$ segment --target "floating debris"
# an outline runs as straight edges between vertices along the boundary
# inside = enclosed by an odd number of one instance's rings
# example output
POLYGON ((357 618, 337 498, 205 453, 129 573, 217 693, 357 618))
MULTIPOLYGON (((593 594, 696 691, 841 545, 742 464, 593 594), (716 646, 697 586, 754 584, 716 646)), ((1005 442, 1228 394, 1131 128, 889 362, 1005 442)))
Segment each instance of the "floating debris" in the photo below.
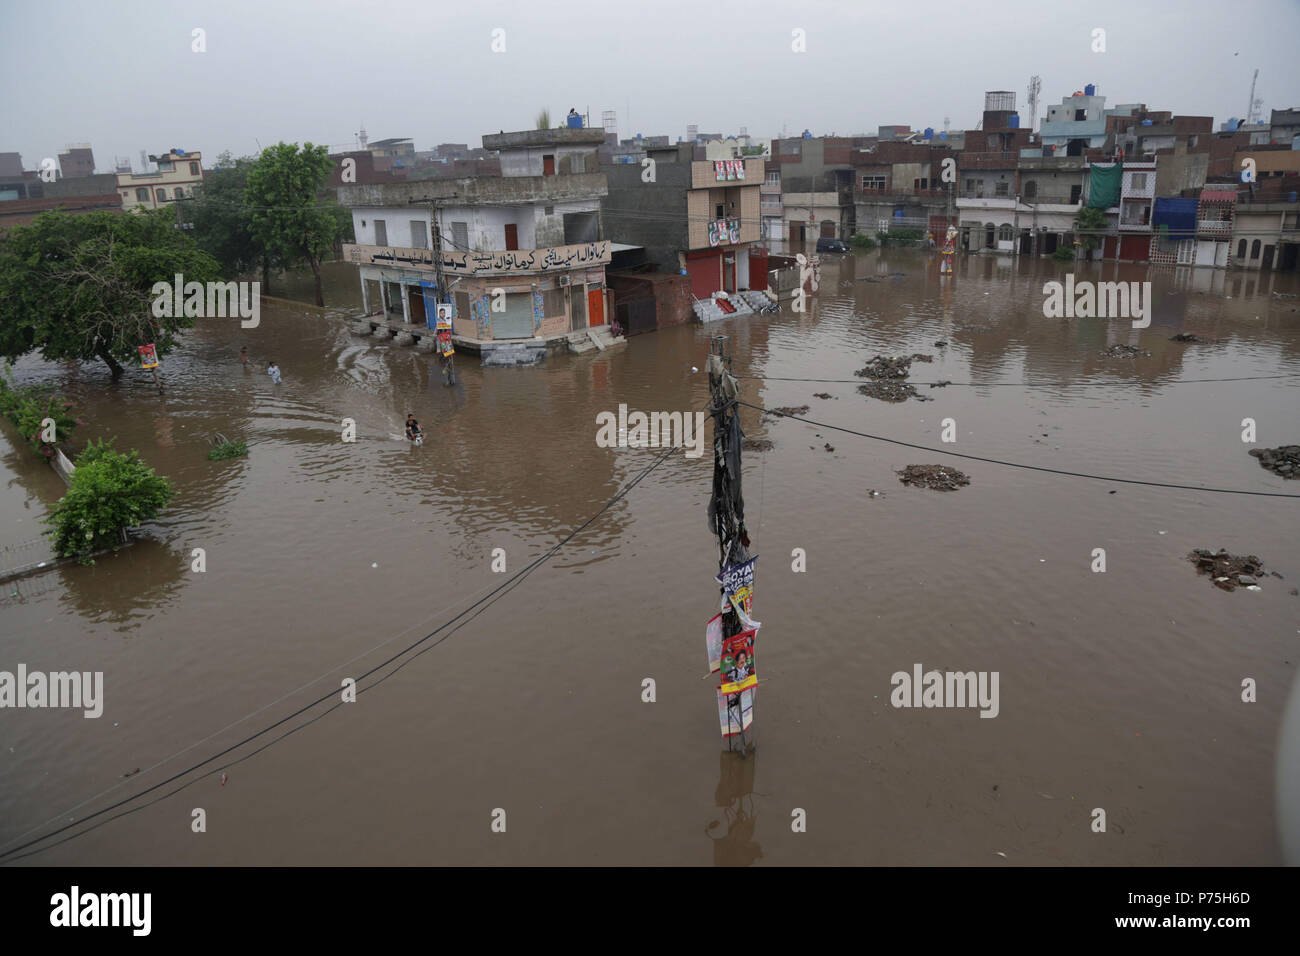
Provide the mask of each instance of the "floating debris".
POLYGON ((918 361, 927 363, 931 363, 933 360, 933 356, 927 354, 917 353, 913 353, 911 357, 912 361, 918 361))
POLYGON ((1258 578, 1263 572, 1263 562, 1255 555, 1232 555, 1224 549, 1214 552, 1204 549, 1196 549, 1187 556, 1189 561, 1196 565, 1198 572, 1209 575, 1216 586, 1227 591, 1233 591, 1239 586, 1258 587, 1258 578))
POLYGON ((774 449, 774 444, 771 440, 746 438, 742 444, 743 450, 750 451, 765 452, 774 449))
POLYGON ((942 348, 946 347, 948 344, 948 342, 944 340, 940 340, 933 343, 935 347, 942 348))
POLYGON ((932 383, 928 386, 931 388, 942 387, 952 384, 950 380, 942 380, 936 383, 932 383))
POLYGON ((1284 478, 1291 479, 1300 478, 1300 444, 1264 449, 1251 449, 1248 453, 1258 459, 1262 467, 1275 473, 1284 478))
POLYGON ((814 393, 814 397, 825 400, 831 399, 834 397, 829 393, 814 393))
POLYGON ((910 398, 914 398, 918 400, 929 400, 924 396, 920 395, 914 386, 904 383, 889 381, 879 381, 859 386, 858 391, 866 396, 889 402, 902 402, 910 398))
POLYGON ((936 465, 910 465, 898 472, 901 483, 941 491, 950 491, 970 484, 970 478, 959 470, 948 466, 936 465))
POLYGON ((892 358, 876 355, 861 369, 855 372, 855 376, 877 379, 896 379, 905 378, 909 374, 912 357, 902 356, 892 358))
POLYGON ((1139 356, 1150 356, 1151 352, 1128 345, 1120 344, 1111 347, 1098 353, 1100 355, 1108 357, 1120 357, 1133 358, 1139 356))
POLYGON ((767 410, 767 414, 779 417, 792 417, 806 414, 810 409, 809 405, 797 406, 799 407, 789 406, 779 407, 767 410))
POLYGON ((885 493, 874 489, 868 489, 867 494, 869 498, 881 498, 885 497, 885 493))
POLYGON ((828 443, 824 443, 824 447, 827 452, 834 452, 835 448, 828 443))

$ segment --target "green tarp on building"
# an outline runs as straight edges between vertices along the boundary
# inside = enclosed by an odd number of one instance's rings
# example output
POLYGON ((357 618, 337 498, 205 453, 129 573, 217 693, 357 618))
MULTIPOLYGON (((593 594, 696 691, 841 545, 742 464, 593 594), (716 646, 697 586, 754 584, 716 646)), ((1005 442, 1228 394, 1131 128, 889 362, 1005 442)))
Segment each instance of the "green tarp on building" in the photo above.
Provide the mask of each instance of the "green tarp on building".
POLYGON ((1087 204, 1089 208, 1104 209, 1118 206, 1121 194, 1122 176, 1122 165, 1117 163, 1105 166, 1090 163, 1090 196, 1087 204))

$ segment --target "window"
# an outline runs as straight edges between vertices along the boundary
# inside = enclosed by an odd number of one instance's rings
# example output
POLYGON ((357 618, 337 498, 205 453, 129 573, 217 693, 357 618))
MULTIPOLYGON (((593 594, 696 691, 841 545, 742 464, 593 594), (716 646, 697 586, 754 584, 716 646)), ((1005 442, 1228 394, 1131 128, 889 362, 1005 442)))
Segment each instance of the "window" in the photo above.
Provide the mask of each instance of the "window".
POLYGON ((1009 183, 1005 181, 998 181, 995 185, 995 195, 1000 196, 1009 196, 1009 183))
POLYGON ((156 197, 159 202, 167 201, 167 196, 165 188, 160 187, 156 189, 156 197))
POLYGON ((453 221, 451 224, 452 232, 452 244, 454 249, 458 251, 469 251, 468 226, 467 222, 457 222, 453 221))
POLYGON ((1133 173, 1131 180, 1131 189, 1134 191, 1144 191, 1147 187, 1147 173, 1133 173))
POLYGON ((1259 257, 1261 246, 1261 240, 1257 239, 1252 242, 1251 248, 1250 259, 1253 260, 1259 257))
POLYGON ((716 212, 715 219, 721 219, 725 218, 725 208, 724 204, 717 204, 715 208, 716 212))
POLYGON ((177 186, 174 190, 174 198, 178 200, 184 198, 184 194, 183 187, 177 186))
POLYGON ((380 246, 387 246, 388 242, 386 227, 386 221, 381 219, 377 219, 373 222, 375 235, 375 245, 380 246))
POLYGON ((544 317, 562 316, 566 314, 565 301, 565 290, 560 288, 543 291, 543 313, 544 317))
POLYGON ((156 162, 159 172, 168 172, 173 171, 174 165, 172 161, 168 160, 160 160, 156 162))
POLYGON ((1087 118, 1086 109, 1076 109, 1074 119, 1079 122, 1086 121, 1087 118))
POLYGON ((766 183, 779 185, 781 181, 780 171, 769 171, 766 175, 766 183))
POLYGON ((1247 239, 1241 239, 1238 246, 1236 257, 1239 259, 1245 258, 1247 249, 1247 239))
POLYGON ((1037 184, 1035 180, 1029 180, 1024 183, 1023 190, 1023 195, 1026 199, 1035 198, 1036 196, 1036 188, 1037 184))
POLYGON ((1081 194, 1081 185, 1071 185, 1069 204, 1077 204, 1080 202, 1081 194))
POLYGON ((1013 227, 1009 224, 1004 223, 999 227, 998 234, 998 239, 1001 241, 1012 241, 1014 237, 1013 227))
POLYGON ((919 191, 928 190, 929 187, 928 182, 928 177, 923 177, 914 179, 914 190, 919 191))
POLYGON ((880 176, 864 176, 862 178, 862 189, 865 191, 884 191, 886 187, 886 177, 882 175, 880 176))
POLYGON ((414 220, 409 223, 410 229, 411 247, 422 249, 428 248, 428 230, 426 224, 422 221, 414 220))
POLYGON ((136 188, 136 198, 138 202, 144 203, 149 201, 149 190, 146 188, 136 188))
POLYGON ((199 176, 200 174, 199 164, 196 160, 189 163, 190 173, 193 176, 199 176))

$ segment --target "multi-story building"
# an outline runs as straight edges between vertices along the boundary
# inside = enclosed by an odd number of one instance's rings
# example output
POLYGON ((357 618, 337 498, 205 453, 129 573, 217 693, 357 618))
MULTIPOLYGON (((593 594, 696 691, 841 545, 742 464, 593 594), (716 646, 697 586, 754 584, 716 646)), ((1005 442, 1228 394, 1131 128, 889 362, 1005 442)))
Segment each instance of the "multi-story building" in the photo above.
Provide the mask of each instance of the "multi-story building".
POLYGON ((93 153, 90 144, 71 144, 66 153, 60 153, 58 157, 58 164, 61 177, 67 179, 88 177, 94 175, 95 163, 93 153))
POLYGON ((176 200, 193 198, 204 181, 201 152, 188 153, 172 147, 166 154, 149 157, 156 167, 156 171, 140 173, 116 173, 116 186, 122 200, 123 210, 130 212, 147 209, 159 209, 176 200))
MULTIPOLYGON (((766 248, 761 243, 761 192, 765 182, 765 161, 760 158, 709 161, 695 158, 696 144, 685 142, 671 146, 646 148, 654 167, 616 163, 604 167, 609 183, 609 197, 604 207, 605 225, 612 239, 644 248, 646 261, 663 273, 687 275, 693 299, 705 305, 719 293, 732 294, 767 288, 766 248)), ((750 311, 739 296, 737 311, 750 311)))
POLYGON ((862 148, 853 152, 856 221, 858 232, 869 235, 895 227, 911 228, 929 231, 937 242, 941 242, 949 224, 956 221, 955 201, 959 184, 956 152, 945 147, 881 139, 874 147, 862 148), (944 168, 951 170, 950 182, 944 182, 944 168))
POLYGON ((433 299, 454 303, 454 340, 467 349, 487 354, 500 344, 526 344, 536 359, 548 347, 565 347, 574 333, 609 329, 605 268, 611 261, 611 243, 602 237, 600 201, 607 194, 605 175, 597 168, 596 153, 605 136, 602 130, 562 128, 484 135, 484 147, 498 151, 502 175, 342 186, 338 190, 339 202, 351 209, 357 243, 344 246, 344 257, 358 266, 365 315, 385 320, 396 316, 412 335, 433 324, 433 299))
POLYGON ((1152 214, 1154 205, 1157 163, 1153 161, 1124 162, 1123 167, 1121 194, 1115 224, 1116 234, 1106 236, 1102 249, 1102 258, 1125 261, 1146 261, 1150 256, 1152 237, 1152 214))
POLYGON ((760 214, 761 224, 760 237, 773 252, 783 249, 786 236, 782 194, 781 171, 779 165, 768 160, 765 164, 764 179, 760 187, 760 214))
POLYGON ((1082 156, 1087 149, 1100 149, 1106 144, 1107 132, 1105 97, 1097 94, 1094 84, 1088 84, 1083 90, 1062 98, 1061 104, 1050 105, 1040 127, 1039 136, 1045 155, 1061 153, 1071 156, 1082 156))
POLYGON ((805 242, 822 237, 848 238, 857 230, 854 200, 854 168, 852 160, 854 149, 874 144, 875 137, 802 137, 772 140, 771 160, 780 166, 783 208, 788 238, 794 251, 799 251, 805 242))

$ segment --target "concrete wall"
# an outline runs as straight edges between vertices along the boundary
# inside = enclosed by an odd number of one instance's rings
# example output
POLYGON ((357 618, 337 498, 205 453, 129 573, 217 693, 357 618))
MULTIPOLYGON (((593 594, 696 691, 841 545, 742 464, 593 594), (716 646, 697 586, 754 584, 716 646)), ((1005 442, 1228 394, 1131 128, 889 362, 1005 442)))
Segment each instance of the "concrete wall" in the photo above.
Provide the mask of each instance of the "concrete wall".
POLYGON ((608 196, 602 208, 605 236, 612 241, 644 246, 648 260, 662 271, 675 273, 679 271, 678 253, 687 248, 687 196, 691 182, 692 167, 690 162, 672 161, 671 154, 656 153, 655 182, 644 182, 642 165, 613 164, 601 168, 608 181, 608 196))
POLYGON ((555 173, 561 175, 596 172, 599 168, 596 149, 586 146, 543 146, 517 150, 502 151, 499 156, 502 175, 506 177, 521 176, 542 176, 544 168, 543 156, 550 155, 555 158, 555 173))

